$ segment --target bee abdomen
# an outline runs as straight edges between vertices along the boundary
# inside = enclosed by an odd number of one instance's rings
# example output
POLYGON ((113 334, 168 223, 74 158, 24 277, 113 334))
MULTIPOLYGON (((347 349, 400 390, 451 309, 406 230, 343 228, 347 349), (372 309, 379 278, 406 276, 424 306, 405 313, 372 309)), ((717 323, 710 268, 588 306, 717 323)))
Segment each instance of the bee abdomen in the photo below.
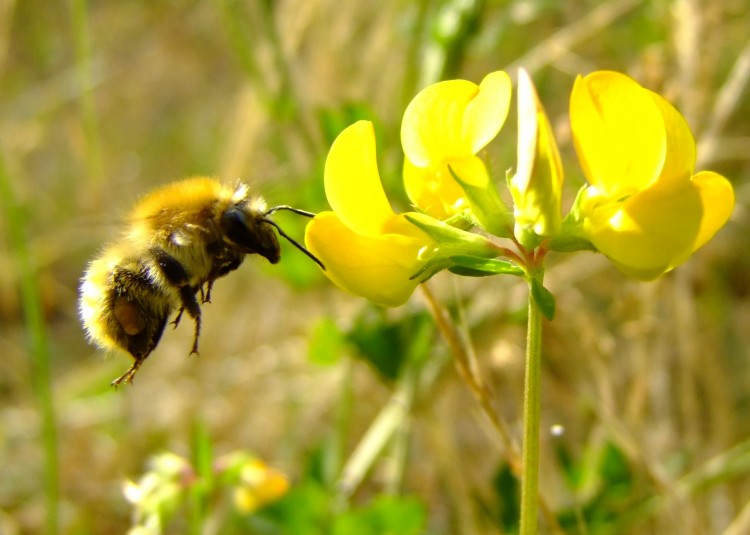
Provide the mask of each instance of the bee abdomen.
POLYGON ((112 330, 115 338, 136 360, 144 358, 155 348, 163 332, 168 317, 175 307, 174 298, 147 275, 147 270, 138 262, 138 269, 120 266, 113 271, 113 280, 111 300, 112 314, 112 330))

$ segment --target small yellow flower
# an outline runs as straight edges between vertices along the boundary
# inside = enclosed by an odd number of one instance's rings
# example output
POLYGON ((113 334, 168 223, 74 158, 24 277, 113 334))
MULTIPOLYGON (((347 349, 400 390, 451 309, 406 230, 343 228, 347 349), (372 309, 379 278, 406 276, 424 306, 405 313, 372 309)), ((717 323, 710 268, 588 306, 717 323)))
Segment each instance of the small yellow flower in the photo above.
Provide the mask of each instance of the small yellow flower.
POLYGON ((516 174, 509 180, 509 186, 514 202, 515 236, 518 241, 528 248, 534 249, 542 237, 551 237, 559 231, 561 222, 560 210, 563 170, 559 154, 549 121, 531 80, 525 70, 520 69, 518 79, 518 160, 516 174))
POLYGON ((324 176, 326 195, 333 211, 319 213, 307 226, 305 239, 308 249, 325 263, 327 278, 343 289, 385 306, 396 306, 405 303, 420 281, 409 279, 422 268, 434 242, 430 237, 407 220, 403 215, 394 213, 383 190, 377 167, 375 138, 372 122, 359 121, 344 130, 333 143, 326 162, 324 176))
POLYGON ((465 80, 452 80, 436 83, 422 90, 409 104, 404 114, 401 131, 402 146, 405 154, 404 181, 406 191, 413 204, 428 214, 438 219, 445 219, 469 207, 466 196, 460 185, 453 178, 449 168, 463 181, 479 188, 493 187, 485 165, 476 155, 497 135, 506 118, 510 104, 511 82, 506 72, 498 71, 488 74, 479 85, 465 80))
POLYGON ((728 220, 734 206, 734 194, 731 185, 724 177, 708 170, 694 174, 696 151, 694 139, 684 118, 662 97, 642 87, 625 75, 616 72, 600 71, 576 79, 571 97, 570 117, 575 147, 589 185, 581 194, 576 208, 581 234, 627 275, 644 280, 655 278, 683 262, 696 250, 708 241, 728 220))
POLYGON ((235 506, 244 513, 252 513, 264 506, 278 500, 287 493, 289 486, 289 481, 283 473, 268 466, 262 461, 255 459, 250 459, 242 466, 239 476, 239 480, 233 495, 235 506))

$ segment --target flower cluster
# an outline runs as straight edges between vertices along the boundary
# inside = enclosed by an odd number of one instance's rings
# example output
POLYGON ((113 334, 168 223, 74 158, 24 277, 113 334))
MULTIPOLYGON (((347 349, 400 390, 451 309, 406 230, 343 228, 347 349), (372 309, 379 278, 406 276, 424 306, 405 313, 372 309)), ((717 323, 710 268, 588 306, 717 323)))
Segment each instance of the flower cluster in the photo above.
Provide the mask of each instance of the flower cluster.
POLYGON ((660 96, 642 87, 623 74, 604 71, 577 78, 572 91, 570 107, 571 126, 576 150, 589 185, 581 191, 570 216, 572 231, 589 240, 597 250, 609 257, 620 270, 632 277, 645 280, 656 278, 682 263, 696 250, 708 241, 728 220, 734 205, 733 189, 728 180, 714 172, 704 171, 695 174, 696 145, 688 125, 679 112, 660 96))
POLYGON ((518 160, 507 180, 514 209, 505 206, 481 152, 498 134, 507 118, 511 97, 511 80, 501 71, 488 74, 479 85, 463 80, 443 81, 423 89, 405 109, 401 130, 404 188, 416 211, 399 214, 393 211, 382 188, 378 170, 373 124, 360 120, 343 131, 333 143, 327 159, 324 174, 326 194, 332 210, 318 214, 307 226, 306 243, 311 252, 325 263, 327 276, 339 287, 388 307, 405 303, 417 285, 443 269, 466 275, 514 274, 531 278, 547 251, 595 250, 605 255, 625 274, 643 281, 656 278, 680 264, 705 243, 727 222, 735 203, 732 187, 725 178, 709 170, 695 173, 696 145, 685 119, 667 101, 622 74, 603 70, 576 79, 570 99, 570 119, 575 149, 588 184, 581 189, 568 215, 562 216, 563 167, 550 123, 529 76, 521 69, 518 78, 518 160))
POLYGON ((198 507, 204 507, 213 502, 226 490, 231 491, 235 509, 239 514, 248 515, 254 513, 263 507, 282 498, 288 491, 289 481, 286 475, 244 451, 236 451, 216 459, 209 474, 200 474, 188 459, 171 452, 160 453, 151 459, 149 470, 136 481, 126 481, 123 487, 124 495, 133 508, 133 526, 128 530, 128 535, 146 535, 154 533, 162 533, 181 507, 187 504, 198 507))

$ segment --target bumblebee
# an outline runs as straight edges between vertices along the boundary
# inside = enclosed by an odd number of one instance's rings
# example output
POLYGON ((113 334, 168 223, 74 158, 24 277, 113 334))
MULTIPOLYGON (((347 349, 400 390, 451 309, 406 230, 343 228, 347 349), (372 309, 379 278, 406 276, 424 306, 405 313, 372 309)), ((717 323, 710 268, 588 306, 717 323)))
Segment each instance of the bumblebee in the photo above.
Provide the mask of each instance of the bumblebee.
POLYGON ((105 247, 101 254, 89 263, 80 284, 79 313, 88 339, 104 350, 125 350, 135 361, 124 374, 113 381, 112 386, 132 382, 134 375, 159 342, 169 317, 176 311, 176 316, 172 323, 177 326, 184 312, 195 321, 195 329, 191 353, 197 353, 201 322, 201 304, 209 302, 212 286, 217 279, 237 269, 248 254, 259 254, 275 265, 281 259, 277 232, 323 268, 323 264, 303 246, 285 233, 270 217, 275 211, 286 210, 308 217, 314 214, 287 206, 268 208, 261 197, 251 196, 245 183, 231 188, 211 178, 199 177, 175 182, 155 189, 136 204, 128 219, 121 239, 105 247))

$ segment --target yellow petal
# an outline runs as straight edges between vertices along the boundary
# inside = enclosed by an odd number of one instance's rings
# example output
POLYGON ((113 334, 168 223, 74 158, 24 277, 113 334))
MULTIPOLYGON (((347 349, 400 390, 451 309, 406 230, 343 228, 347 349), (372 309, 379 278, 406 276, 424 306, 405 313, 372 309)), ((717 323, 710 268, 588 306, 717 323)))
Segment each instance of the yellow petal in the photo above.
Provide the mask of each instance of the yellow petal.
POLYGON ((430 239, 401 216, 394 216, 385 226, 390 233, 379 236, 366 236, 353 232, 332 212, 319 213, 307 226, 305 240, 308 249, 326 264, 325 273, 332 282, 343 289, 384 306, 398 306, 404 303, 414 291, 418 282, 409 278, 420 269, 419 253, 422 248, 431 243, 430 239))
POLYGON ((526 192, 533 171, 537 148, 537 138, 539 127, 537 102, 538 97, 528 73, 523 69, 519 69, 518 74, 517 100, 518 104, 518 132, 517 155, 517 170, 512 182, 513 186, 520 192, 526 192))
POLYGON ((490 182, 490 177, 486 166, 482 159, 476 156, 471 156, 458 160, 448 160, 444 163, 446 168, 450 167, 455 175, 463 182, 478 188, 485 188, 489 186, 490 182))
POLYGON ((713 237, 718 230, 727 222, 733 210, 735 199, 733 189, 730 182, 719 174, 709 171, 702 171, 695 175, 691 182, 698 192, 701 200, 703 215, 697 237, 693 246, 693 251, 697 250, 713 237))
POLYGON ((437 219, 445 219, 468 205, 462 189, 452 177, 445 165, 441 165, 433 167, 417 167, 405 158, 403 172, 403 179, 406 192, 413 205, 437 219))
POLYGON ((691 178, 695 169, 696 153, 696 145, 691 131, 684 117, 667 101, 658 94, 648 91, 662 114, 666 135, 667 143, 664 164, 658 180, 659 186, 665 188, 682 187, 683 183, 691 178))
POLYGON ((607 71, 600 71, 576 79, 571 96, 570 109, 570 120, 576 151, 588 181, 610 197, 617 198, 645 189, 658 179, 665 160, 667 141, 663 116, 651 93, 623 74, 607 71))
POLYGON ((520 69, 518 83, 518 160, 517 171, 509 184, 515 205, 516 237, 522 242, 521 235, 530 230, 538 236, 550 236, 558 231, 560 224, 560 208, 563 173, 559 152, 548 119, 531 80, 525 70, 520 69))
POLYGON ((452 80, 436 83, 424 89, 410 102, 404 114, 401 130, 402 147, 406 156, 415 166, 426 167, 446 159, 461 159, 474 155, 496 136, 503 124, 508 112, 511 90, 510 81, 506 73, 498 71, 489 74, 479 86, 466 80, 452 80))
POLYGON ((483 162, 478 157, 473 156, 464 159, 445 162, 439 165, 423 168, 414 166, 407 158, 404 162, 403 176, 405 189, 409 198, 414 205, 426 213, 437 219, 443 220, 468 207, 469 203, 462 188, 456 181, 450 171, 449 166, 457 176, 466 182, 479 187, 486 187, 489 182, 489 176, 483 162))
POLYGON ((359 121, 341 132, 332 145, 326 161, 324 176, 325 191, 329 204, 346 226, 359 233, 369 235, 378 234, 383 226, 394 214, 383 189, 377 167, 375 135, 372 123, 368 121, 359 121))
POLYGON ((658 187, 632 196, 625 201, 599 207, 584 222, 584 228, 590 240, 598 250, 609 257, 621 271, 634 278, 645 280, 656 278, 688 257, 699 234, 703 212, 701 198, 697 189, 688 182, 683 188, 664 194, 658 187))
POLYGON ((468 105, 464 116, 463 131, 470 141, 472 154, 476 154, 495 138, 505 121, 509 110, 512 88, 510 77, 503 71, 496 71, 487 75, 480 84, 478 94, 468 105))

